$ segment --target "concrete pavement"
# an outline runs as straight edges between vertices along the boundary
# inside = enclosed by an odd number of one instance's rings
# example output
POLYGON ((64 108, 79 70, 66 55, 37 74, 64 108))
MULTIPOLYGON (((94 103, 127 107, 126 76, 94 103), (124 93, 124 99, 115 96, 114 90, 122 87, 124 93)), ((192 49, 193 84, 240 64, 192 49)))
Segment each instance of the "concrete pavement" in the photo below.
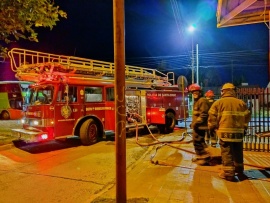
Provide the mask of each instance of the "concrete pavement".
MULTIPOLYGON (((127 187, 126 191, 127 197, 127 202, 133 202, 142 203, 146 202, 157 203, 209 203, 213 202, 226 203, 228 202, 233 203, 270 203, 270 153, 244 151, 245 174, 248 176, 248 179, 242 180, 238 179, 234 182, 230 182, 219 178, 218 176, 221 166, 220 164, 213 166, 199 166, 192 162, 191 160, 194 155, 193 145, 189 142, 192 137, 186 136, 183 143, 178 142, 167 144, 159 144, 149 147, 148 153, 137 162, 133 169, 127 172, 127 187)), ((89 202, 99 203, 102 202, 116 202, 116 187, 113 185, 105 190, 94 196, 89 202)), ((164 139, 177 141, 181 139, 182 130, 179 131, 164 139)), ((214 156, 220 156, 220 149, 209 147, 210 153, 214 156)))

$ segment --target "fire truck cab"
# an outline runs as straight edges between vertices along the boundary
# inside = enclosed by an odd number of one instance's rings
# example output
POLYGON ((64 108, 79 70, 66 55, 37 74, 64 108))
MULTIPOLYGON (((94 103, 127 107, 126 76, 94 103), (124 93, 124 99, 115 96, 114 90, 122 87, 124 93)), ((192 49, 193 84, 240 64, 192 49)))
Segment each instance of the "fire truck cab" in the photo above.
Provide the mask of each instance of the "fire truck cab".
MULTIPOLYGON (((30 87, 30 93, 29 104, 22 119, 23 125, 23 129, 12 129, 13 133, 26 142, 40 142, 70 136, 79 136, 83 145, 90 145, 95 143, 107 133, 115 132, 115 117, 114 70, 114 64, 106 62, 75 57, 58 55, 15 48, 8 53, 12 61, 12 70, 16 71, 16 76, 19 80, 35 82, 30 87)), ((161 133, 169 133, 173 131, 177 121, 187 118, 188 107, 187 92, 179 90, 177 85, 172 85, 169 81, 169 76, 153 69, 130 66, 126 66, 126 91, 125 95, 126 103, 126 126, 127 130, 135 129, 135 127, 143 127, 146 125, 157 125, 161 133)))

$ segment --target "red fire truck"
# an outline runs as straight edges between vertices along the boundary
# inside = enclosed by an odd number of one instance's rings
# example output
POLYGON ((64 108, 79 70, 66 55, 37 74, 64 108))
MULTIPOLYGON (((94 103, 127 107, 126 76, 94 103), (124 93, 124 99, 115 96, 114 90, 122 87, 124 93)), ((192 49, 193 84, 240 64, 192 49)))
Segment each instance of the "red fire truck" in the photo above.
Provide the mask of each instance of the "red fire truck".
MULTIPOLYGON (((23 125, 23 129, 13 129, 13 131, 21 139, 27 142, 39 142, 69 136, 79 136, 83 145, 90 145, 96 142, 107 133, 112 133, 115 129, 114 74, 115 68, 113 63, 76 57, 51 54, 29 50, 14 48, 8 53, 11 60, 11 67, 19 80, 34 82, 30 87, 30 92, 29 104, 26 109, 24 118, 22 119, 23 125)), ((133 129, 137 126, 156 125, 162 133, 168 133, 172 132, 177 122, 188 117, 188 109, 187 92, 183 90, 179 90, 178 85, 174 85, 174 74, 170 72, 166 74, 162 73, 155 69, 144 68, 126 65, 125 69, 126 87, 126 116, 127 114, 126 126, 127 130, 133 129)))

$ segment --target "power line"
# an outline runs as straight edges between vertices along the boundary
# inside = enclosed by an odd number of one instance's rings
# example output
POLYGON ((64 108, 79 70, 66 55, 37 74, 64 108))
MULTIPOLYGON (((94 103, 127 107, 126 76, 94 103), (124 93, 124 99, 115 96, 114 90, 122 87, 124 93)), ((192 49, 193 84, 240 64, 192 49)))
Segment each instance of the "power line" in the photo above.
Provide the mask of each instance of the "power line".
MULTIPOLYGON (((199 55, 200 67, 207 66, 213 66, 218 67, 227 66, 231 66, 231 62, 234 61, 234 66, 242 66, 244 65, 249 67, 254 66, 258 66, 262 65, 263 66, 268 64, 268 55, 267 51, 258 49, 258 50, 233 51, 221 52, 206 52, 202 50, 200 51, 199 55)), ((150 57, 145 57, 127 58, 127 63, 130 65, 135 65, 145 67, 158 67, 162 63, 167 66, 174 68, 177 68, 190 65, 191 61, 188 57, 188 54, 183 54, 179 55, 160 56, 150 57)))

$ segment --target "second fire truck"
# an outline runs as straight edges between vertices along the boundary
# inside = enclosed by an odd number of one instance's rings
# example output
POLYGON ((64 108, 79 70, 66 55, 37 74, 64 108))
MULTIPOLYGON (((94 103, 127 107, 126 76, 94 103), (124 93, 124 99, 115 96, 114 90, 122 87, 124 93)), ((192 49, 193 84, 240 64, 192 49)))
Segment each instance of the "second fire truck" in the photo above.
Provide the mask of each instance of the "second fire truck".
MULTIPOLYGON (((115 115, 114 80, 115 68, 113 63, 70 56, 57 55, 29 50, 14 48, 9 53, 12 70, 16 73, 16 77, 20 80, 34 82, 30 87, 31 92, 29 102, 23 120, 23 129, 13 129, 13 131, 19 138, 27 142, 39 142, 56 139, 61 137, 76 136, 80 138, 83 145, 90 145, 95 143, 107 133, 115 132, 115 115)), ((183 90, 180 91, 178 85, 174 85, 174 75, 172 72, 164 74, 155 69, 151 69, 126 65, 125 69, 126 87, 125 100, 126 98, 126 126, 127 130, 133 129, 137 126, 156 125, 161 133, 168 133, 172 132, 177 122, 188 117, 188 109, 187 92, 183 90)))

